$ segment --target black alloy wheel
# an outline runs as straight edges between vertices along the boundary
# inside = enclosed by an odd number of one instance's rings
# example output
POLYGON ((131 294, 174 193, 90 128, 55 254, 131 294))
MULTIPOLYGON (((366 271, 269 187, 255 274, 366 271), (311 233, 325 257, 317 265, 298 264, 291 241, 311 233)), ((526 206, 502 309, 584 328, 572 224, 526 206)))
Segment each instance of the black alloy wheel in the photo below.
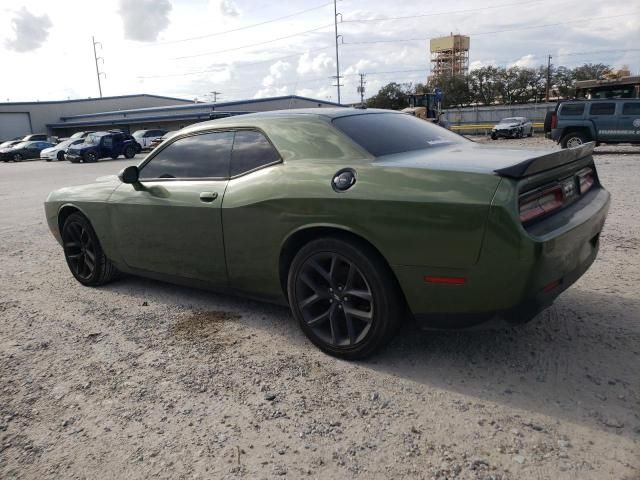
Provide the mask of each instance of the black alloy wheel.
POLYGON ((117 277, 119 272, 104 253, 96 234, 88 220, 81 213, 73 213, 66 219, 61 233, 65 258, 69 268, 74 277, 81 283, 88 286, 97 286, 108 282, 117 277))
POLYGON ((15 153, 13 156, 14 163, 15 162, 21 162, 23 158, 23 156, 19 153, 15 153))
POLYGON ((136 148, 131 145, 130 145, 125 148, 124 153, 125 158, 130 159, 134 157, 136 153, 136 148))
POLYGON ((403 314, 401 298, 392 273, 378 254, 366 245, 359 245, 337 238, 326 238, 311 242, 301 249, 294 259, 289 274, 288 289, 291 308, 303 331, 313 343, 327 353, 346 359, 363 358, 371 354, 390 340, 401 322, 403 314))
POLYGON ((332 346, 347 346, 354 345, 361 341, 370 330, 374 312, 374 305, 371 290, 361 271, 351 262, 337 253, 317 253, 306 260, 296 281, 296 289, 299 307, 306 323, 321 340, 332 346))
POLYGON ((90 152, 92 151, 85 153, 84 158, 84 162, 87 163, 93 163, 97 161, 97 154, 94 152, 90 152))
POLYGON ((58 152, 56 156, 58 161, 62 161, 65 160, 65 156, 64 151, 62 151, 62 150, 58 152))
POLYGON ((96 247, 88 230, 83 222, 72 221, 66 223, 63 233, 63 243, 65 255, 70 268, 75 277, 80 280, 88 281, 91 277, 95 270, 97 257, 96 252, 96 247))

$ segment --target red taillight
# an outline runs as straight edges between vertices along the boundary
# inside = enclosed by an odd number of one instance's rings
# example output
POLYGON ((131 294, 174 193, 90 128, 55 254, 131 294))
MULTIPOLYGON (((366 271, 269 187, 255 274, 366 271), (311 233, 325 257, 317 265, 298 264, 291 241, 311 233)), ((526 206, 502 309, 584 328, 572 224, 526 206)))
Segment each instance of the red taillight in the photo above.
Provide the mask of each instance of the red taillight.
POLYGON ((532 193, 528 193, 520 197, 519 206, 519 212, 520 220, 524 223, 551 212, 563 206, 563 190, 561 186, 557 185, 549 188, 532 193))
POLYGON ((553 113, 551 119, 551 128, 553 129, 557 128, 557 113, 553 113))
POLYGON ((580 194, 584 193, 591 189, 595 182, 595 178, 593 170, 590 167, 578 172, 577 176, 579 181, 580 194))

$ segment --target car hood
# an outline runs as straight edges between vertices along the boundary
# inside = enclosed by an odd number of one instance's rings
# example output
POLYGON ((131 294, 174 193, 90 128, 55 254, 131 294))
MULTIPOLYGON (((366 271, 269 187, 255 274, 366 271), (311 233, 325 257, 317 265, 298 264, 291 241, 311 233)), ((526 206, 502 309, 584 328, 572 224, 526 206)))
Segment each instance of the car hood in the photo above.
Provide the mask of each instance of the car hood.
POLYGON ((521 125, 521 123, 519 122, 513 122, 511 123, 501 123, 497 124, 494 128, 499 129, 512 128, 521 125))
POLYGON ((52 153, 58 148, 54 146, 55 147, 49 147, 41 150, 41 153, 45 154, 50 153, 52 153))
POLYGON ((427 150, 420 150, 378 157, 374 164, 385 167, 442 170, 495 175, 496 170, 504 169, 512 166, 550 153, 549 149, 541 149, 497 148, 483 145, 473 142, 466 142, 462 144, 434 147, 427 150))

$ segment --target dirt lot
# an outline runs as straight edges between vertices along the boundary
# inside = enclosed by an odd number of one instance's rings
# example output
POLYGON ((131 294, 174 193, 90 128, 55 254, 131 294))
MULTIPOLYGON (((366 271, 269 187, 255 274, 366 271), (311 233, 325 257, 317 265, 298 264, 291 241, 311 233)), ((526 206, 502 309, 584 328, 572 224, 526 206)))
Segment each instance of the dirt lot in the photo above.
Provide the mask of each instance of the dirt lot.
MULTIPOLYGON (((408 323, 388 349, 367 362, 347 363, 323 355, 305 340, 287 309, 131 277, 98 289, 82 288, 68 273, 61 249, 47 230, 41 204, 50 190, 119 171, 129 160, 82 164, 33 162, 0 164, 0 434, 0 478, 244 478, 607 479, 639 479, 640 471, 640 149, 632 147, 600 147, 596 160, 602 180, 614 197, 599 258, 587 274, 535 320, 522 328, 424 334, 408 323)), ((497 145, 531 144, 553 149, 551 142, 536 138, 519 141, 497 141, 497 145)))

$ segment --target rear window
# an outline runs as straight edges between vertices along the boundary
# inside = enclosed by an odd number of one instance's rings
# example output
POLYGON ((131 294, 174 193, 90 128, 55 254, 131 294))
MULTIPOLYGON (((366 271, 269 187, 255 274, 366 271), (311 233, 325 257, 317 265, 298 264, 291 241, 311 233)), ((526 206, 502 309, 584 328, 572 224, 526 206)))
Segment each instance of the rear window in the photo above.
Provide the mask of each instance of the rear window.
POLYGON ((633 102, 629 103, 624 103, 623 106, 623 115, 640 115, 640 102, 633 102))
POLYGON ((584 110, 584 104, 563 104, 560 109, 559 115, 564 116, 578 116, 583 114, 584 110))
POLYGON ((615 103, 593 103, 590 107, 590 115, 613 115, 615 111, 615 103))
POLYGON ((333 120, 333 125, 374 156, 380 156, 410 151, 432 148, 441 145, 455 144, 465 142, 461 137, 447 130, 407 114, 389 113, 372 113, 340 117, 333 120))

